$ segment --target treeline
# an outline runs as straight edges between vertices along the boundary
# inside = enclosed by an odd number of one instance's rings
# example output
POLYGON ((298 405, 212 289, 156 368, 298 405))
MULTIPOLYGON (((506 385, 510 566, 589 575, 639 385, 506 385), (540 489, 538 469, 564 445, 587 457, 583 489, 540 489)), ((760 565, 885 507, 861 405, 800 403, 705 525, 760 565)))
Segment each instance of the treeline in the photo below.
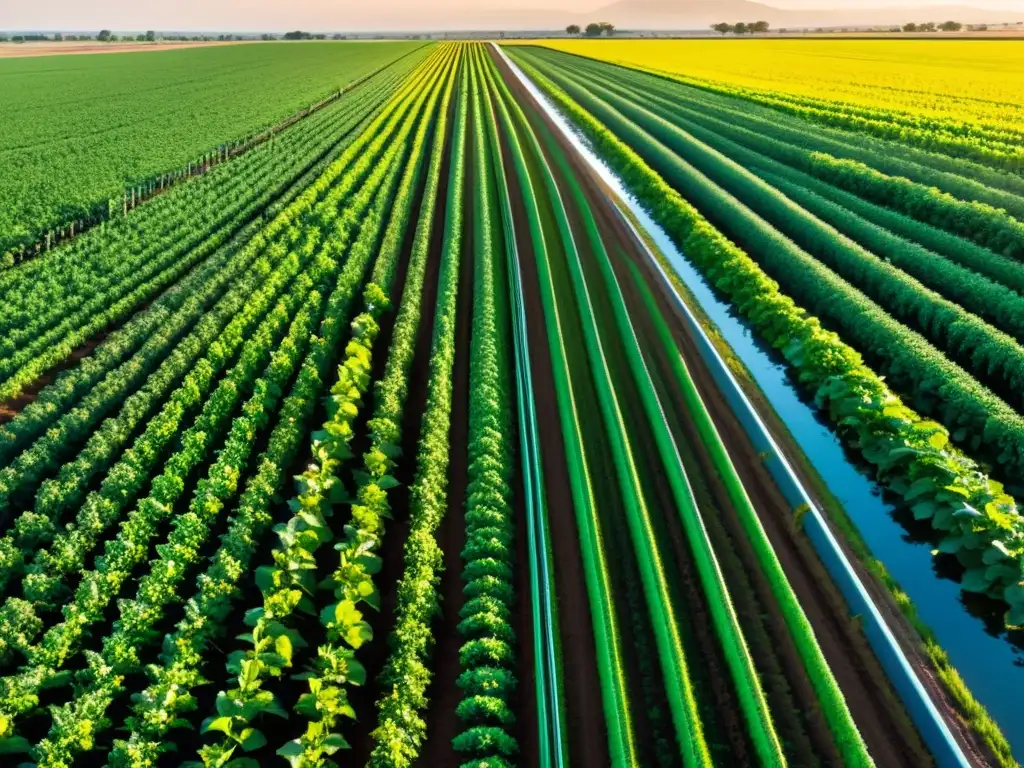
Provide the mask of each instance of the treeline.
MULTIPOLYGON (((248 39, 257 39, 255 35, 247 36, 236 34, 202 35, 160 35, 152 30, 136 35, 117 35, 108 30, 103 30, 96 35, 83 34, 79 35, 56 33, 51 36, 42 34, 12 35, 0 34, 0 43, 97 41, 102 42, 154 42, 158 41, 179 42, 209 42, 240 41, 248 39)), ((300 31, 292 31, 280 36, 269 33, 260 34, 258 39, 265 41, 283 40, 327 40, 327 35, 323 33, 311 33, 300 31)), ((334 34, 331 39, 338 40, 347 39, 346 35, 334 34)))
MULTIPOLYGON (((908 23, 902 26, 895 25, 891 27, 877 28, 866 31, 895 33, 904 32, 956 32, 964 29, 964 24, 954 21, 947 21, 938 24, 934 22, 914 23, 908 23)), ((731 23, 723 22, 711 25, 711 29, 722 35, 732 34, 741 35, 745 34, 766 33, 770 31, 770 24, 765 21, 731 23)), ((865 31, 854 28, 834 29, 819 28, 814 31, 818 33, 835 32, 846 32, 865 31)), ((987 31, 988 25, 967 25, 968 31, 987 31)), ((783 28, 778 31, 782 33, 810 30, 791 30, 783 28)))
POLYGON ((736 24, 731 24, 724 22, 712 25, 710 28, 723 35, 731 33, 738 35, 746 34, 765 33, 770 30, 770 24, 766 21, 756 21, 750 23, 740 22, 736 24))
POLYGON ((615 30, 615 25, 607 22, 593 22, 581 29, 580 25, 573 24, 566 27, 566 33, 569 35, 584 35, 588 37, 598 37, 603 35, 612 36, 615 30))
POLYGON ((964 26, 962 23, 954 21, 947 21, 937 25, 933 22, 927 22, 919 24, 911 23, 905 24, 902 28, 902 32, 924 32, 947 31, 960 31, 964 26))
MULTIPOLYGON (((108 30, 103 30, 96 35, 82 34, 78 35, 72 34, 55 33, 51 35, 38 34, 12 35, 0 34, 0 43, 55 42, 85 42, 89 41, 108 42, 130 42, 183 41, 202 42, 244 40, 242 35, 222 34, 217 36, 205 35, 160 35, 152 30, 136 35, 117 35, 108 30)), ((262 35, 263 39, 277 39, 273 36, 262 35)))

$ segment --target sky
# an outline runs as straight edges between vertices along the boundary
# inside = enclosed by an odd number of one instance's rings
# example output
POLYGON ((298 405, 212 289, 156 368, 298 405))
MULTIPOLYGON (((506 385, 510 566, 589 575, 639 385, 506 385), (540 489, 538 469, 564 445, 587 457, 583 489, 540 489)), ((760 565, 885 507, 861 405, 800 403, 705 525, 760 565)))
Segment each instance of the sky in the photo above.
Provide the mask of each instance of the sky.
MULTIPOLYGON (((587 12, 610 4, 614 0, 285 0, 100 0, 0 0, 0 30, 97 30, 104 26, 118 31, 171 30, 279 31, 296 28, 326 30, 408 28, 411 21, 429 18, 429 13, 453 14, 460 8, 507 10, 535 7, 550 12, 587 12)), ((1024 0, 759 0, 775 7, 796 9, 833 8, 902 7, 955 4, 1011 11, 1024 11, 1024 0)))

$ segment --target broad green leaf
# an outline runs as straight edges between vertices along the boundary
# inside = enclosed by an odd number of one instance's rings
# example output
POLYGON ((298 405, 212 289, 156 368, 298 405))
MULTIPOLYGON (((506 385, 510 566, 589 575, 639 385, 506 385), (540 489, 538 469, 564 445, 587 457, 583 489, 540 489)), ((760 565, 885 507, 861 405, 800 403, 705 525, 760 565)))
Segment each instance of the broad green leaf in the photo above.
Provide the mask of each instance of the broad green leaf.
POLYGON ((218 731, 227 734, 231 734, 232 717, 220 716, 213 718, 208 718, 204 720, 200 729, 201 734, 213 731, 218 731))
POLYGON ((250 752, 263 746, 267 743, 267 739, 261 731, 252 727, 243 730, 239 736, 239 743, 244 751, 250 752))

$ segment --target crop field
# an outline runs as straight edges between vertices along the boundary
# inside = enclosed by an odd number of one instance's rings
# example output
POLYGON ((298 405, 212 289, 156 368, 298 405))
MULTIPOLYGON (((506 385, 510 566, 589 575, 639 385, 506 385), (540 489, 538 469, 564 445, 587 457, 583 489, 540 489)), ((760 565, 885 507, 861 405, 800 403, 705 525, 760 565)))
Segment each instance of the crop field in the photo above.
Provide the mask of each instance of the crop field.
MULTIPOLYGON (((224 84, 256 63, 279 75, 256 111, 229 104, 206 121, 179 73, 159 74, 187 111, 178 150, 132 147, 157 176, 233 129, 270 133, 46 248, 36 247, 49 219, 0 273, 0 761, 49 768, 412 766, 686 766, 1014 766, 1022 719, 997 688, 1020 679, 1013 662, 988 680, 944 640, 983 636, 1013 656, 1024 619, 1024 527, 1013 495, 1024 483, 1024 195, 1013 136, 959 114, 978 136, 910 125, 913 108, 857 122, 859 102, 834 110, 793 91, 776 94, 667 63, 633 68, 547 47, 474 43, 334 44, 187 50, 224 84), (797 414, 776 410, 698 306, 674 257, 684 258, 799 396, 799 407, 841 447, 840 459, 877 499, 898 499, 900 530, 954 586, 919 615, 850 522, 799 442, 797 414), (334 88, 335 97, 281 126, 276 121, 334 88), (926 621, 945 609, 950 619, 933 634, 926 621), (901 140, 875 128, 903 121, 901 140)), ((145 93, 159 86, 112 53, 100 64, 145 93)), ((93 178, 84 170, 53 185, 53 216, 93 178)), ((60 143, 71 129, 39 119, 36 134, 60 143)), ((920 583, 941 581, 925 564, 920 583)))
POLYGON ((557 40, 543 43, 546 47, 639 68, 674 74, 685 82, 770 98, 798 106, 821 106, 852 117, 859 114, 852 107, 875 110, 875 117, 893 120, 901 115, 946 120, 965 126, 993 125, 1011 128, 1020 126, 1024 97, 1018 85, 1024 73, 1024 48, 1013 42, 1007 47, 982 41, 924 41, 832 40, 824 42, 793 40, 759 40, 750 45, 746 40, 661 40, 639 41, 615 40, 557 40))
POLYGON ((283 119, 418 48, 422 44, 394 42, 352 44, 310 44, 298 49, 285 46, 249 45, 141 53, 137 56, 42 57, 0 61, 0 80, 5 107, 0 114, 0 226, 0 255, 36 242, 42 234, 99 211, 105 212, 111 198, 119 204, 125 187, 156 181, 156 177, 204 158, 222 146, 240 140, 283 119))

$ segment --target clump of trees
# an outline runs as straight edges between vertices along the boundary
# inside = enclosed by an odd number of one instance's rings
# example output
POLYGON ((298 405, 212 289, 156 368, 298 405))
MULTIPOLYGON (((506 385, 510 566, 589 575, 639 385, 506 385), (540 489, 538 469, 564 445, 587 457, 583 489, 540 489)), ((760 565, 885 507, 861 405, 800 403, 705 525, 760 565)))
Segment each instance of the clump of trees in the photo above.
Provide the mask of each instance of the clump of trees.
POLYGON ((927 22, 919 24, 909 23, 903 26, 902 31, 911 33, 916 32, 935 32, 938 30, 950 32, 960 31, 963 27, 962 23, 954 21, 947 21, 937 25, 933 22, 927 22))
POLYGON ((955 32, 963 29, 963 24, 955 21, 947 21, 937 25, 933 22, 927 22, 919 24, 911 23, 906 24, 902 28, 904 32, 933 32, 940 31, 955 32))
POLYGON ((750 23, 742 22, 734 24, 723 22, 712 25, 711 28, 723 36, 732 33, 737 35, 761 33, 767 33, 770 29, 770 24, 766 21, 758 21, 750 23))
POLYGON ((607 22, 591 22, 583 30, 579 25, 573 24, 566 26, 566 33, 569 35, 580 35, 582 32, 586 37, 613 36, 615 29, 615 25, 607 22))
POLYGON ((317 34, 300 31, 292 31, 284 34, 283 37, 284 40, 326 40, 326 34, 322 33, 317 34))

